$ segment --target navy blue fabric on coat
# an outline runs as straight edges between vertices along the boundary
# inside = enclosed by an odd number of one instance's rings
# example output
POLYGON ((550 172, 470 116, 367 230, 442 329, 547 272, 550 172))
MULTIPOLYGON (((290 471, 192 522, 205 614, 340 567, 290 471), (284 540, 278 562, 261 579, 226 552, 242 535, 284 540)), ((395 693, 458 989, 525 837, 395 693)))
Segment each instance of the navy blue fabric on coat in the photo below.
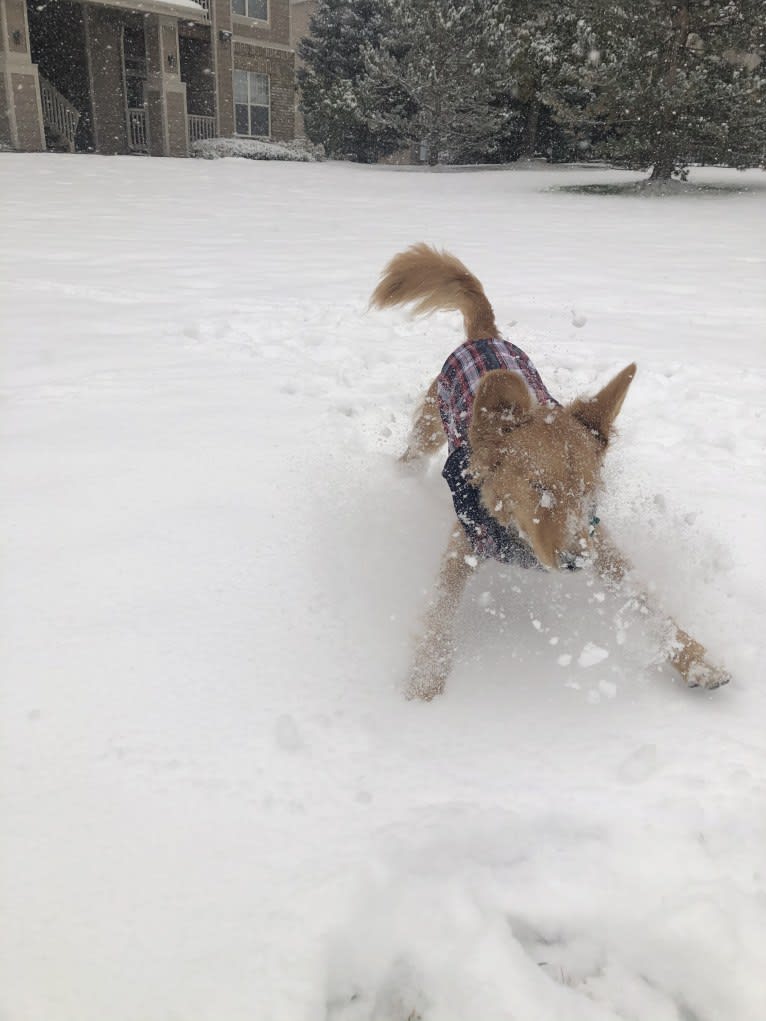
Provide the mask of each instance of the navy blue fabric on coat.
POLYGON ((464 528, 474 553, 480 557, 493 559, 525 568, 537 568, 541 566, 530 547, 514 532, 500 525, 490 514, 482 503, 479 488, 471 483, 468 468, 471 451, 466 443, 449 454, 441 474, 450 488, 456 513, 464 528))

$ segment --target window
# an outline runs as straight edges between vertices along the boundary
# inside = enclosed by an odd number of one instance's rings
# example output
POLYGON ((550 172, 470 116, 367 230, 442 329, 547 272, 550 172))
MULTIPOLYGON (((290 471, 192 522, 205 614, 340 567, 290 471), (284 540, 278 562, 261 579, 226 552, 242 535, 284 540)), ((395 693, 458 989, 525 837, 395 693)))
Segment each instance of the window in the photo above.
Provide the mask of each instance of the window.
POLYGON ((234 69, 235 132, 239 135, 270 136, 270 102, 269 75, 234 69))
POLYGON ((268 0, 232 0, 232 10, 234 14, 254 19, 268 21, 268 0))

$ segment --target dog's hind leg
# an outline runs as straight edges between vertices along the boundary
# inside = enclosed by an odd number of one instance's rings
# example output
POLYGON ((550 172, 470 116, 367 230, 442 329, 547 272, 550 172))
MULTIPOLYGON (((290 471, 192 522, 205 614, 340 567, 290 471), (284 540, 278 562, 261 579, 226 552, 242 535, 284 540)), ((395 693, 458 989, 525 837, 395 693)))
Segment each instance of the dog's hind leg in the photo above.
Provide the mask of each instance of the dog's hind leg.
POLYGON ((400 457, 400 461, 406 463, 418 459, 423 456, 436 453, 445 441, 445 437, 439 412, 437 398, 437 381, 434 380, 425 395, 415 415, 411 429, 406 450, 400 457))
POLYGON ((443 559, 435 598, 428 610, 423 631, 417 646, 406 690, 407 697, 429 700, 442 692, 451 668, 455 649, 454 632, 454 622, 466 582, 477 564, 462 526, 458 523, 452 533, 443 559))

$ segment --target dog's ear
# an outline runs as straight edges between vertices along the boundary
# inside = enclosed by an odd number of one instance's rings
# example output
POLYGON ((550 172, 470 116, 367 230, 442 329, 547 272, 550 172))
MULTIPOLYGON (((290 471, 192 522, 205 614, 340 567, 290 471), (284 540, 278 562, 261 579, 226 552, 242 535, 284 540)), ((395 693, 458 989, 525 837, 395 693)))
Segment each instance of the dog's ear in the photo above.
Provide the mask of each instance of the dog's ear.
POLYGON ((596 436, 605 445, 608 441, 613 424, 621 408, 630 385, 637 371, 636 363, 631 363, 609 382, 600 392, 591 398, 579 398, 569 407, 569 411, 596 436))
POLYGON ((483 377, 476 391, 469 433, 469 443, 473 454, 472 461, 476 472, 480 475, 489 470, 499 461, 504 439, 510 431, 529 419, 532 406, 532 398, 525 382, 519 374, 505 369, 488 371, 483 377))

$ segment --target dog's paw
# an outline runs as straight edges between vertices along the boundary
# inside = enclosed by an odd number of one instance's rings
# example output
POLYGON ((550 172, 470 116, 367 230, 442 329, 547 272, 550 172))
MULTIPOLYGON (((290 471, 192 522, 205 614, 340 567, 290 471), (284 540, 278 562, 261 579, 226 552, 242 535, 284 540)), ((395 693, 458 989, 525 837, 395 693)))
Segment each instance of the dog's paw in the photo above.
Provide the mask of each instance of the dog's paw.
POLYGON ((688 687, 700 687, 708 690, 712 690, 727 684, 731 681, 731 675, 723 669, 714 666, 704 661, 698 661, 691 664, 686 673, 685 679, 688 687))

